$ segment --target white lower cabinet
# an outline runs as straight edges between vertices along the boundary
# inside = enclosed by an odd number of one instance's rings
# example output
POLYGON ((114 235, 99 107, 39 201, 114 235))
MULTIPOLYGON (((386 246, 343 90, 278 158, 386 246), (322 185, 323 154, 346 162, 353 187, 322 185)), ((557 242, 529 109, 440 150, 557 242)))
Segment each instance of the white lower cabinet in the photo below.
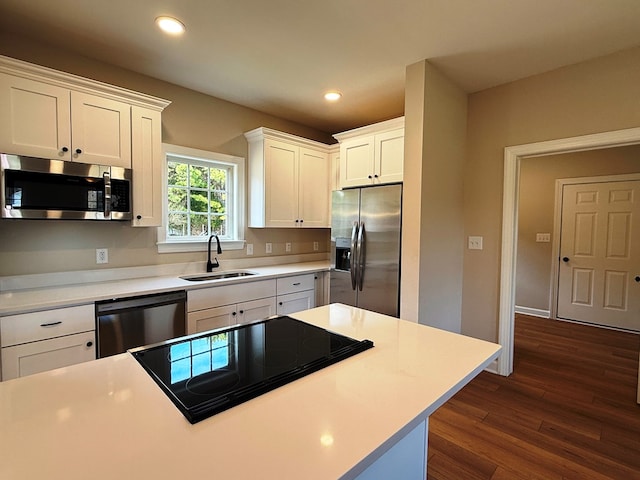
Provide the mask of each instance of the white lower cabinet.
POLYGON ((2 379, 7 380, 68 366, 96 359, 95 346, 95 331, 82 333, 2 348, 2 379))
POLYGON ((233 325, 247 323, 264 319, 276 314, 276 280, 262 280, 193 290, 187 292, 187 334, 192 334, 233 325))
POLYGON ((312 308, 315 306, 315 301, 316 295, 315 286, 316 280, 314 273, 277 278, 277 315, 285 315, 312 308))
POLYGON ((0 317, 0 337, 2 369, 2 380, 7 380, 87 361, 95 359, 95 316, 93 304, 0 317))
POLYGON ((300 311, 309 309, 315 306, 315 290, 308 290, 300 292, 282 295, 277 296, 277 315, 286 315, 300 311))
POLYGON ((187 332, 189 334, 198 333, 239 324, 243 324, 264 319, 276 314, 276 303, 274 297, 270 297, 236 304, 226 305, 188 313, 187 332))

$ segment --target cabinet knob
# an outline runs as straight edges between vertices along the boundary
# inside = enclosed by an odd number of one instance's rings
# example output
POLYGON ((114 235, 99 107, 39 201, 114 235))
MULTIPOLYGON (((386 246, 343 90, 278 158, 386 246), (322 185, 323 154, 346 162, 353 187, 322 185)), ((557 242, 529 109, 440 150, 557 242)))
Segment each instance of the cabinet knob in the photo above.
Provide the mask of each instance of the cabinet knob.
POLYGON ((374 178, 378 178, 378 174, 376 174, 375 173, 374 178))
POLYGON ((142 218, 142 216, 141 215, 137 215, 136 218, 137 220, 141 220, 142 218))
POLYGON ((234 311, 233 313, 232 311, 232 316, 236 316, 237 314, 238 313, 234 311))
POLYGON ((303 223, 303 219, 300 219, 300 223, 303 223))
POLYGON ((368 178, 371 179, 373 178, 372 175, 368 175, 368 178))
POLYGON ((79 148, 78 147, 75 151, 75 153, 79 155, 80 154, 82 153, 82 150, 79 148))
POLYGON ((636 276, 635 279, 636 282, 640 283, 640 276, 636 276))
POLYGON ((295 223, 299 223, 299 220, 297 219, 296 218, 295 223))
POLYGON ((87 347, 89 347, 93 346, 93 342, 92 341, 88 341, 86 344, 87 347))
POLYGON ((242 310, 240 310, 239 313, 242 314, 245 312, 242 310))
POLYGON ((283 304, 283 302, 279 302, 279 305, 282 306, 283 304))
POLYGON ((565 256, 565 257, 562 258, 562 261, 566 263, 569 262, 570 259, 569 258, 565 256))
POLYGON ((62 152, 66 152, 65 153, 69 151, 69 148, 65 146, 66 147, 62 147, 62 152))

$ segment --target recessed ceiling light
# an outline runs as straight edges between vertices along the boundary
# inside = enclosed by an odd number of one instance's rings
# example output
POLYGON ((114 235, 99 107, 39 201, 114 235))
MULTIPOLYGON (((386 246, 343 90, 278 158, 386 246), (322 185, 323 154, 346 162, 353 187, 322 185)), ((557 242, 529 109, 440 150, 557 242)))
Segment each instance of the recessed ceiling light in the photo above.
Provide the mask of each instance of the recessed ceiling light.
POLYGON ((178 20, 172 17, 165 16, 161 16, 154 19, 159 28, 165 32, 172 35, 179 35, 185 32, 185 25, 178 20))
POLYGON ((325 92, 324 98, 328 101, 334 102, 338 100, 342 97, 342 93, 335 91, 331 91, 326 93, 325 92))

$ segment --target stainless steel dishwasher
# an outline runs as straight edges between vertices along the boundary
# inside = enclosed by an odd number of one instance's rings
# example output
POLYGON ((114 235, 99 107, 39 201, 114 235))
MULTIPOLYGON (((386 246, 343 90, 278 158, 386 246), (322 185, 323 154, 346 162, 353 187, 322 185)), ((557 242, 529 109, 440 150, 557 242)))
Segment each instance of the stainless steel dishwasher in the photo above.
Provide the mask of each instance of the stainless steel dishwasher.
POLYGON ((167 293, 139 296, 95 302, 97 346, 97 357, 100 358, 125 352, 129 349, 167 340, 185 335, 186 327, 186 291, 177 291, 167 293))

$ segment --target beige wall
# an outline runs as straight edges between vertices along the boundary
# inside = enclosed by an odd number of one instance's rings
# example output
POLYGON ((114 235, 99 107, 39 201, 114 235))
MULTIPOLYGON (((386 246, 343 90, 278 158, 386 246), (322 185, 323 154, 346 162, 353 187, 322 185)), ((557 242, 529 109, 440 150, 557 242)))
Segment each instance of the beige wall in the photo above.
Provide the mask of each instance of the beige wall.
POLYGON ((458 333, 461 328, 462 282, 462 259, 464 238, 462 185, 465 150, 467 107, 467 95, 425 60, 407 67, 405 102, 405 164, 404 179, 401 317, 458 333))
POLYGON ((526 158, 521 161, 519 202, 518 209, 518 242, 516 288, 516 305, 546 311, 550 310, 551 273, 553 252, 551 243, 536 242, 536 233, 549 233, 557 235, 561 232, 553 232, 555 208, 555 189, 556 179, 635 173, 640 173, 640 145, 630 146, 532 158, 526 158))
MULTIPOLYGON (((163 113, 163 142, 239 156, 246 158, 248 148, 243 133, 261 125, 326 143, 335 143, 329 134, 322 132, 168 83, 82 57, 75 54, 52 49, 48 46, 0 33, 0 54, 5 55, 170 100, 171 104, 163 113)), ((103 268, 204 261, 204 252, 182 254, 158 254, 156 248, 156 231, 152 228, 135 228, 119 223, 80 222, 60 221, 53 222, 24 220, 18 221, 0 220, 0 275, 11 275, 92 269, 104 266, 95 265, 95 248, 109 248, 109 264, 103 268)), ((329 252, 329 229, 245 229, 246 242, 254 244, 254 257, 264 256, 264 243, 273 242, 273 255, 284 254, 284 242, 293 242, 292 255, 312 253, 313 241, 319 241, 321 252, 329 252)), ((226 251, 220 260, 243 258, 245 251, 226 251)))
POLYGON ((489 340, 497 340, 500 269, 500 244, 501 236, 504 147, 640 126, 640 48, 636 48, 469 95, 467 141, 467 157, 464 176, 464 209, 465 235, 480 235, 484 237, 484 250, 464 251, 464 267, 462 317, 462 333, 489 340))

